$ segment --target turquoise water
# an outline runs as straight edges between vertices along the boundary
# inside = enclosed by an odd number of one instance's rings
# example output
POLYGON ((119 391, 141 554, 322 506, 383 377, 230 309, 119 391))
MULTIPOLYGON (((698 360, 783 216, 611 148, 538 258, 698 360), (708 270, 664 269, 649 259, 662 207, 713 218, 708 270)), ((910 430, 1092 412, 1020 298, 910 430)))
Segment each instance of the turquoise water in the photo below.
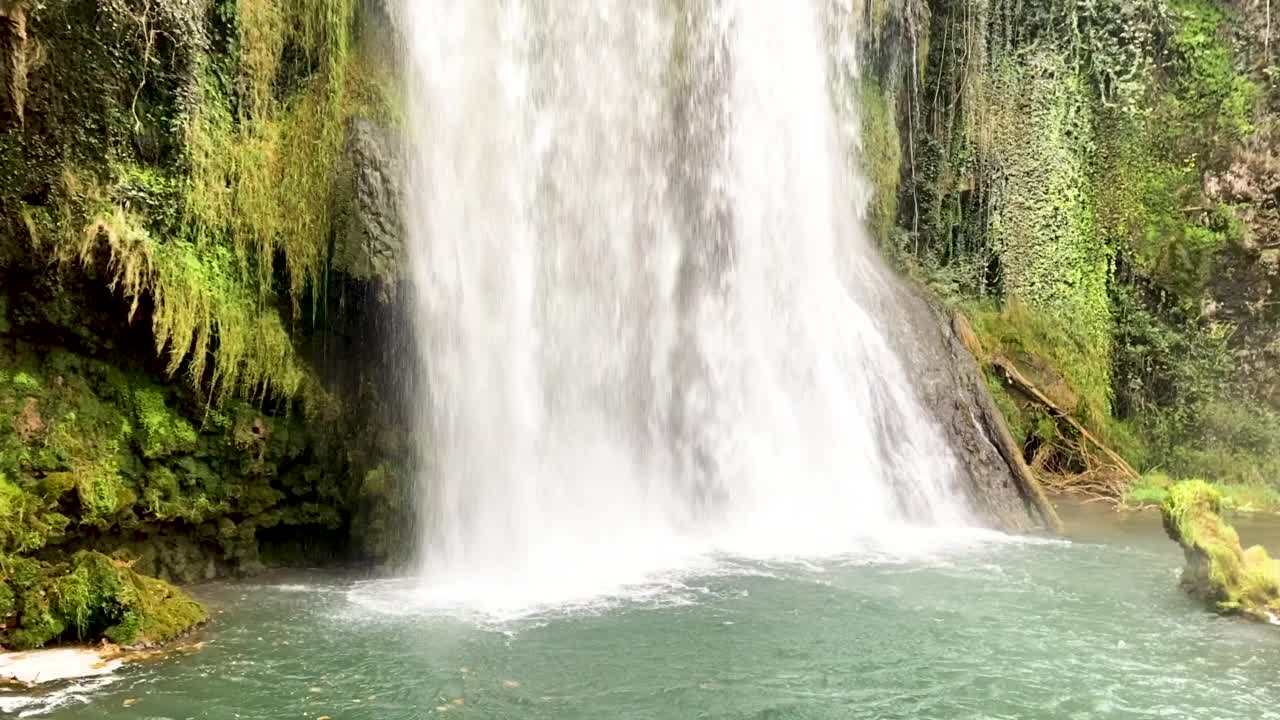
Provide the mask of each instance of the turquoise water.
POLYGON ((23 702, 14 694, 0 695, 9 710, 56 718, 428 718, 740 718, 744 719, 903 718, 1280 718, 1280 630, 1209 615, 1175 589, 1181 554, 1146 519, 1125 524, 1103 523, 1078 541, 986 539, 955 550, 903 558, 862 556, 811 562, 739 562, 723 558, 714 569, 689 577, 673 577, 607 601, 500 621, 410 610, 401 603, 405 584, 321 574, 276 576, 269 581, 212 584, 196 590, 216 611, 203 652, 129 667, 97 687, 75 686, 23 702))

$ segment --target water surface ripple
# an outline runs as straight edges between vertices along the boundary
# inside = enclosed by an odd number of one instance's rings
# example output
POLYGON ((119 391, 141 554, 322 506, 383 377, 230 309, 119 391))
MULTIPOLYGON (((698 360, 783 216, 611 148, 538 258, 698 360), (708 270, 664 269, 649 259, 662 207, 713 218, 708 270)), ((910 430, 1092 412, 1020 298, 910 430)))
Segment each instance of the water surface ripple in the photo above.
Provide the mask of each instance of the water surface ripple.
POLYGON ((712 719, 939 718, 1236 718, 1250 720, 1280 717, 1275 668, 1280 666, 1280 637, 1275 628, 1216 618, 1175 590, 1179 554, 1173 544, 1151 536, 1105 544, 1051 541, 986 542, 957 551, 906 559, 845 557, 812 562, 721 561, 717 571, 675 578, 606 601, 500 619, 377 604, 379 592, 396 598, 398 581, 362 581, 325 575, 282 578, 279 582, 214 584, 199 591, 220 613, 208 631, 209 647, 197 655, 127 669, 104 687, 25 701, 0 693, 0 707, 55 718, 314 718, 395 720, 402 718, 703 718, 712 719))

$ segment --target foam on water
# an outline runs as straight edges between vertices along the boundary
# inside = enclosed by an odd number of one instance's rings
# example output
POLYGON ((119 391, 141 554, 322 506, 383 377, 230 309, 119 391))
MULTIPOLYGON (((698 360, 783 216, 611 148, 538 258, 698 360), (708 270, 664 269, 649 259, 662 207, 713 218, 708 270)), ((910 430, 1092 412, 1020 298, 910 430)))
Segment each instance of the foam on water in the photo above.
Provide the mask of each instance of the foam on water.
POLYGON ((67 683, 53 689, 43 689, 9 693, 0 691, 0 713, 6 713, 18 718, 37 717, 51 713, 56 710, 91 703, 95 694, 120 679, 114 675, 103 675, 67 683))
POLYGON ((762 554, 744 554, 710 542, 697 546, 692 543, 671 554, 645 552, 642 558, 598 556, 598 565, 581 566, 582 559, 593 557, 577 551, 564 550, 576 563, 554 567, 531 566, 521 570, 526 574, 497 578, 486 573, 461 572, 457 575, 436 574, 425 584, 420 576, 360 581, 347 591, 347 598, 354 608, 386 617, 441 617, 488 627, 505 627, 536 617, 597 613, 621 608, 684 605, 700 602, 699 587, 709 578, 786 577, 798 574, 823 574, 833 568, 856 566, 901 566, 918 569, 992 567, 981 565, 982 555, 1006 545, 1070 545, 1070 540, 1013 535, 977 528, 902 527, 899 535, 876 534, 846 541, 840 548, 819 554, 779 552, 779 545, 762 554))
POLYGON ((729 0, 674 4, 667 0, 606 0, 578 3, 399 0, 393 14, 403 39, 407 124, 406 221, 414 306, 420 528, 418 605, 464 607, 501 614, 624 594, 668 573, 704 572, 716 557, 816 557, 897 548, 921 540, 915 526, 964 527, 971 519, 956 486, 956 459, 935 422, 912 390, 911 360, 894 354, 890 335, 914 330, 885 324, 895 280, 880 264, 859 219, 871 190, 858 173, 855 42, 859 15, 847 2, 816 0, 729 0))

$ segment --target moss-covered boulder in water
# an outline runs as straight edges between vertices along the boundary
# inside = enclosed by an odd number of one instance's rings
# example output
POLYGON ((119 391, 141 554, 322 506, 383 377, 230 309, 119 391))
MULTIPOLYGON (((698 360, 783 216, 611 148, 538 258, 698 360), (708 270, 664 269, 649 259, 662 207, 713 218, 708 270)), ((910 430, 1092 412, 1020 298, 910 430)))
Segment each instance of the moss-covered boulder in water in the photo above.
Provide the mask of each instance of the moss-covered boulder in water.
POLYGON ((61 640, 91 641, 103 638, 124 646, 153 645, 169 641, 207 620, 206 610, 187 594, 166 582, 137 574, 126 560, 110 557, 94 551, 79 551, 66 563, 50 563, 14 556, 0 557, 0 610, 5 616, 5 628, 0 633, 0 642, 9 647, 30 648, 61 640))
POLYGON ((1280 561, 1272 560, 1260 545, 1244 549, 1235 530, 1222 517, 1222 496, 1216 488, 1200 479, 1179 482, 1170 488, 1161 506, 1164 527, 1169 536, 1183 548, 1187 562, 1180 581, 1185 590, 1208 603, 1218 612, 1239 614, 1258 620, 1273 621, 1280 617, 1280 561))

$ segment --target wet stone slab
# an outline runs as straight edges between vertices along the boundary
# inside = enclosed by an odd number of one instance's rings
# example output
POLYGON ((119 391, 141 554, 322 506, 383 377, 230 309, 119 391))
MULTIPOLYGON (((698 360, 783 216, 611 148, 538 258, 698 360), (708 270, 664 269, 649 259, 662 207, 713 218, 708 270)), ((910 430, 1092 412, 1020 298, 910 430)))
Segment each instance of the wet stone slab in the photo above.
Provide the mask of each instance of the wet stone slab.
POLYGON ((118 656, 118 651, 111 651, 95 648, 56 648, 54 649, 4 653, 0 655, 0 681, 30 686, 48 683, 111 674, 125 662, 118 656))

